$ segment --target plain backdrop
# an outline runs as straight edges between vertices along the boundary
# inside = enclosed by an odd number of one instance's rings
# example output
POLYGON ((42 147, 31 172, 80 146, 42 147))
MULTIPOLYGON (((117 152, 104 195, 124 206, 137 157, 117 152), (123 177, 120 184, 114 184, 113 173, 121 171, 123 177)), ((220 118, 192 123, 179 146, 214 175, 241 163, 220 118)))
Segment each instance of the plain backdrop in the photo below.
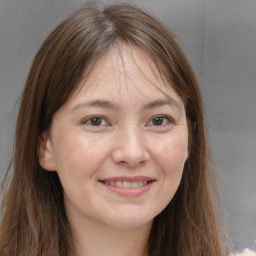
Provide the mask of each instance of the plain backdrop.
MULTIPOLYGON (((145 8, 155 15, 173 31, 191 63, 200 82, 204 97, 208 124, 210 132, 210 142, 218 172, 219 180, 225 213, 227 217, 233 249, 239 250, 246 247, 256 250, 256 88, 256 0, 138 0, 125 2, 135 3, 145 8)), ((78 0, 0 0, 0 172, 1 178, 6 171, 17 110, 14 106, 23 88, 32 59, 40 45, 52 29, 69 13, 82 5, 86 1, 78 0)))

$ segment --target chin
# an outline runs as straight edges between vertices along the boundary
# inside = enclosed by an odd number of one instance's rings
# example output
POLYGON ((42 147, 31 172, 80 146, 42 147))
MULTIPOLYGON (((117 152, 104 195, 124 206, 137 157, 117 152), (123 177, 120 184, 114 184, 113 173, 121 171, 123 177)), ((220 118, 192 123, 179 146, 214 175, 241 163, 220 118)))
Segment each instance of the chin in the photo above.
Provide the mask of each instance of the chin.
POLYGON ((126 214, 128 213, 120 215, 115 218, 111 218, 107 221, 108 225, 113 227, 120 228, 125 228, 129 229, 129 228, 133 229, 136 228, 140 228, 144 226, 151 226, 153 221, 154 217, 147 216, 140 214, 126 214))

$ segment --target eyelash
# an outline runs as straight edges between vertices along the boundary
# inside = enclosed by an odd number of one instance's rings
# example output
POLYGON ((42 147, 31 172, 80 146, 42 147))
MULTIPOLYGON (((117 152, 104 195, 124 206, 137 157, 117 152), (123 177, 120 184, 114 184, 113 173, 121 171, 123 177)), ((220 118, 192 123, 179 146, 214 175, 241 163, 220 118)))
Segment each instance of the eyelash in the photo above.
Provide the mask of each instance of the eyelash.
MULTIPOLYGON (((152 117, 148 123, 147 122, 147 126, 151 126, 160 127, 166 126, 166 125, 175 123, 173 119, 169 116, 163 115, 158 115, 153 117, 152 117), (158 121, 162 122, 161 121, 163 122, 158 125, 153 123, 154 121, 158 122, 158 121), (164 125, 163 123, 164 121, 164 125), (157 120, 158 119, 160 120, 157 120), (151 123, 153 124, 150 124, 151 123)), ((86 118, 83 122, 82 120, 82 124, 98 127, 106 126, 110 126, 110 125, 106 119, 107 118, 105 118, 101 116, 92 116, 88 118, 86 118), (93 126, 92 121, 99 121, 99 125, 94 125, 93 126), (102 126, 102 122, 103 120, 104 124, 102 126), (96 120, 93 120, 94 119, 96 120)))
POLYGON ((150 122, 147 123, 147 125, 152 126, 161 127, 165 126, 169 124, 173 124, 174 122, 173 118, 169 117, 171 116, 161 115, 156 115, 158 116, 153 116, 155 117, 151 118, 150 122), (158 120, 156 119, 160 119, 161 121, 165 120, 166 121, 163 125, 162 123, 159 125, 154 125, 153 122, 156 121, 158 120), (148 125, 151 123, 152 123, 152 125, 148 125))
POLYGON ((110 126, 110 125, 106 120, 104 117, 100 116, 92 116, 88 118, 86 118, 83 122, 82 120, 82 124, 93 126, 97 127, 106 126, 110 126), (98 119, 100 120, 100 124, 98 125, 94 125, 91 123, 89 123, 93 121, 93 119, 98 119), (102 121, 106 122, 105 123, 104 125, 101 125, 102 121))

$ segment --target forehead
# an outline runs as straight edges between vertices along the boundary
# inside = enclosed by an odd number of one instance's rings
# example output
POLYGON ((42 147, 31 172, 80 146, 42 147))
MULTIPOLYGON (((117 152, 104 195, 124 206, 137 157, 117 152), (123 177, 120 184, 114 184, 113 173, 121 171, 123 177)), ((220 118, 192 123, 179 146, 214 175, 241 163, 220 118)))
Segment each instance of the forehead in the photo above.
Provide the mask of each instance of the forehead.
POLYGON ((177 94, 170 83, 167 82, 159 73, 156 67, 148 55, 142 50, 138 48, 121 44, 117 44, 108 52, 101 57, 91 65, 89 75, 84 76, 77 89, 70 98, 69 103, 75 101, 84 96, 93 97, 101 97, 118 98, 122 99, 123 95, 134 97, 134 95, 139 95, 145 98, 160 97, 170 98, 176 100, 177 102, 181 102, 181 98, 177 94))

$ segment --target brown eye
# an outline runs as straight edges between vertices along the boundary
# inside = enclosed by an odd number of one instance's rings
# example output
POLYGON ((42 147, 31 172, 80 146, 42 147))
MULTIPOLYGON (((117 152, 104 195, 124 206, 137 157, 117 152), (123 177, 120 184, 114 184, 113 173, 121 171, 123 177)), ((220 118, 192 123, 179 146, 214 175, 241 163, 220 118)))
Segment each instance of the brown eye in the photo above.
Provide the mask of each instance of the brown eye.
POLYGON ((171 123, 171 118, 167 116, 159 116, 152 118, 150 122, 147 124, 150 126, 163 126, 168 124, 171 123))
POLYGON ((92 117, 90 121, 91 125, 97 126, 100 126, 102 122, 102 119, 99 117, 93 117, 93 119, 92 117))
POLYGON ((108 124, 106 120, 102 117, 98 116, 94 116, 92 117, 91 117, 85 120, 84 123, 84 124, 92 126, 107 126, 108 124))
POLYGON ((162 125, 164 121, 164 118, 162 117, 157 117, 152 120, 153 125, 158 126, 162 125))

